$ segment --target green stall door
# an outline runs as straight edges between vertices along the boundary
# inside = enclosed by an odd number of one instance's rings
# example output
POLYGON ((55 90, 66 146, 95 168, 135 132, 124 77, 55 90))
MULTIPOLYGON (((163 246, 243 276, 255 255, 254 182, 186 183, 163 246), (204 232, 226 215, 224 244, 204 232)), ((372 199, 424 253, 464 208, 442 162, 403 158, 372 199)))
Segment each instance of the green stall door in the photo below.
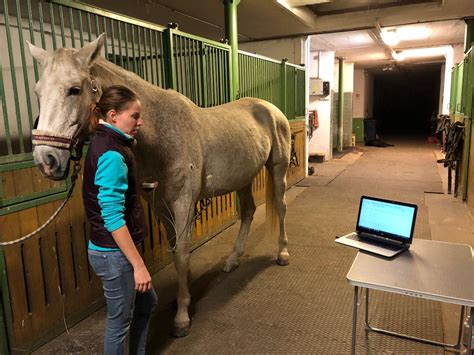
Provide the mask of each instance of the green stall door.
POLYGON ((364 118, 353 118, 353 134, 355 134, 356 140, 356 142, 363 142, 364 140, 364 118))

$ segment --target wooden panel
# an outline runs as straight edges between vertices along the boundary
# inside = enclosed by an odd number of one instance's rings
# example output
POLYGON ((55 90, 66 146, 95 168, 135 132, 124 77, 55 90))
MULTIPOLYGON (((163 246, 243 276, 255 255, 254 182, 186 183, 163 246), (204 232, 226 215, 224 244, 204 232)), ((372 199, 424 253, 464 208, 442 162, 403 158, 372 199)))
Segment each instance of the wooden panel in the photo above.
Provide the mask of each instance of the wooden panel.
POLYGON ((3 198, 6 199, 10 199, 15 197, 15 191, 14 184, 13 171, 8 171, 4 172, 0 172, 0 178, 2 179, 3 189, 3 198))
MULTIPOLYGON (((11 305, 13 332, 14 337, 12 346, 21 344, 27 341, 32 332, 31 324, 29 314, 26 287, 24 277, 24 270, 20 244, 15 244, 4 248, 7 280, 9 284, 10 301, 11 305)), ((16 239, 21 236, 19 214, 9 214, 11 215, 0 216, 0 224, 2 232, 2 241, 7 241, 16 239)))
MULTIPOLYGON (((64 311, 67 314, 72 314, 75 309, 79 309, 80 306, 73 296, 76 285, 73 261, 72 242, 70 231, 69 210, 69 206, 67 205, 58 215, 55 220, 56 241, 56 245, 58 260, 57 259, 60 278, 60 283, 59 287, 61 292, 61 299, 64 303, 64 311)), ((57 201, 53 203, 54 208, 57 209, 61 203, 61 201, 57 201)), ((60 303, 59 307, 63 307, 60 303)))

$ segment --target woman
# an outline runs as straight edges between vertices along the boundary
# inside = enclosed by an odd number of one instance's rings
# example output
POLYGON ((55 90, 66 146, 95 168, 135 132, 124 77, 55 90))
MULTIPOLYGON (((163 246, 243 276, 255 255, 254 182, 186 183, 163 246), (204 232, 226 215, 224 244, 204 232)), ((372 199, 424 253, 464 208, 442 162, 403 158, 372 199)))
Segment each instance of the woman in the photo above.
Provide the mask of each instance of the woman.
POLYGON ((104 338, 104 354, 123 354, 125 350, 125 338, 129 335, 129 354, 144 354, 148 327, 152 312, 157 302, 157 297, 152 285, 151 277, 137 248, 147 234, 143 210, 140 203, 135 161, 131 148, 135 135, 143 123, 140 113, 141 105, 136 95, 124 86, 111 86, 104 91, 94 111, 100 120, 95 134, 91 141, 85 161, 83 181, 83 194, 84 204, 91 229, 88 251, 89 261, 97 276, 102 280, 104 293, 107 303, 107 325, 104 338))

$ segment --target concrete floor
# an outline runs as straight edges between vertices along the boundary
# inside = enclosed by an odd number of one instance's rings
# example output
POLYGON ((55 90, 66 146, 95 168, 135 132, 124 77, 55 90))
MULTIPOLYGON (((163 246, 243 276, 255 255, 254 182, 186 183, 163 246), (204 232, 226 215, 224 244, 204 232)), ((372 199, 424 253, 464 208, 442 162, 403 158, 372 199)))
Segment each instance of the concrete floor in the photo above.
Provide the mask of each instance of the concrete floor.
MULTIPOLYGON (((171 353, 311 353, 322 354, 349 353, 351 339, 352 289, 344 279, 356 254, 356 250, 334 244, 334 237, 348 232, 354 228, 360 194, 364 194, 417 203, 419 207, 415 238, 451 241, 473 245, 473 220, 469 210, 460 200, 446 194, 446 171, 436 161, 439 155, 437 146, 420 139, 389 140, 396 146, 386 148, 360 147, 342 157, 323 164, 313 164, 317 172, 287 192, 288 207, 287 224, 291 265, 282 268, 275 264, 277 240, 264 238, 264 208, 258 208, 240 267, 231 274, 220 272, 238 230, 238 223, 193 252, 191 260, 192 327, 190 335, 176 340, 169 335, 174 314, 174 300, 176 292, 176 279, 173 265, 167 267, 154 276, 154 283, 160 298, 158 309, 152 320, 147 351, 151 354, 171 353)), ((457 330, 458 307, 443 306, 438 303, 404 296, 390 295, 373 292, 371 317, 375 324, 386 323, 389 328, 446 341, 452 341, 457 330)), ((103 331, 105 324, 105 310, 103 308, 39 349, 34 353, 101 353, 103 331)), ((366 354, 386 353, 407 354, 443 354, 443 349, 376 334, 363 335, 361 313, 359 317, 357 353, 366 354)))

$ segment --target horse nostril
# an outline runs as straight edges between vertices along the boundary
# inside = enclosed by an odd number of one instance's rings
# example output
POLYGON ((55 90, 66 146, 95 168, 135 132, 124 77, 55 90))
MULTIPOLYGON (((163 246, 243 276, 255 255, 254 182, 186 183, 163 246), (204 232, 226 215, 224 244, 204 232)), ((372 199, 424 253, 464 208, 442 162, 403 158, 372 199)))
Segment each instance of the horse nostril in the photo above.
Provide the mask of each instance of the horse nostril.
POLYGON ((53 168, 57 165, 56 160, 54 156, 50 154, 49 155, 48 153, 47 158, 46 164, 51 168, 49 169, 55 169, 53 168))

